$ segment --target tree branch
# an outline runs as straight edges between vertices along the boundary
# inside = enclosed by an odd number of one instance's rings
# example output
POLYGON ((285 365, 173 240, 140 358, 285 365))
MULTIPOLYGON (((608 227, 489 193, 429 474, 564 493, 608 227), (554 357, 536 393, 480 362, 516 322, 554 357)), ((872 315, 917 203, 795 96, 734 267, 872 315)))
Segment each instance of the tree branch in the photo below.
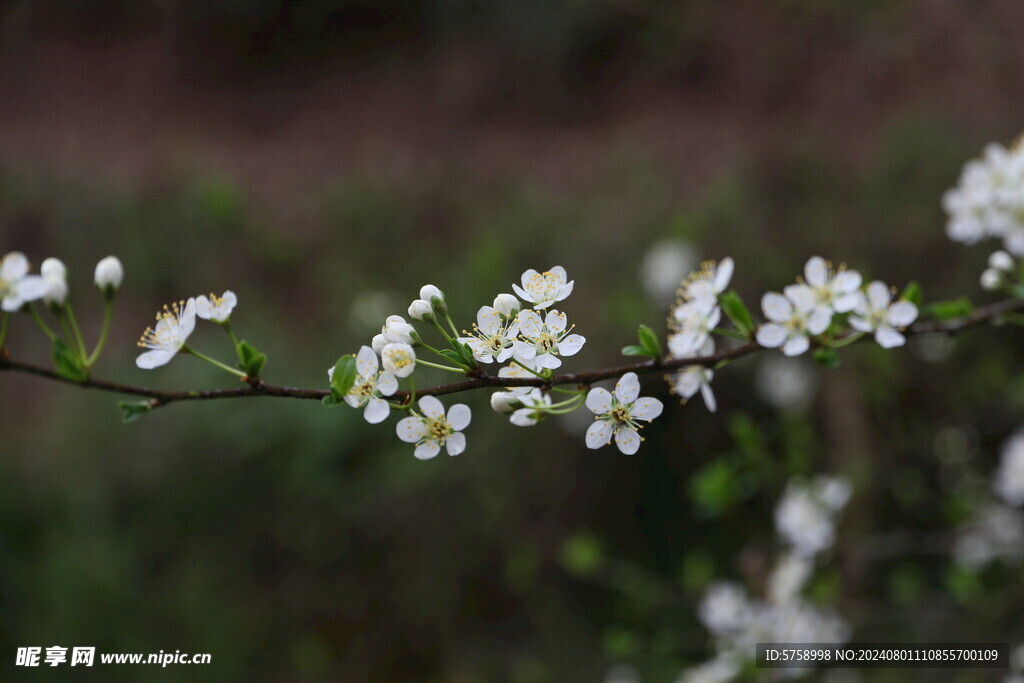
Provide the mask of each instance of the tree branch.
MULTIPOLYGON (((482 374, 463 380, 417 390, 416 396, 453 394, 481 388, 532 387, 547 388, 562 385, 586 387, 595 382, 620 376, 628 372, 643 374, 669 371, 692 365, 712 366, 746 356, 763 349, 754 342, 747 343, 704 357, 654 359, 586 372, 558 374, 545 381, 539 378, 503 378, 482 374)), ((64 377, 51 369, 9 358, 6 349, 0 349, 0 371, 18 372, 84 388, 151 399, 151 405, 155 408, 172 402, 257 397, 269 397, 319 400, 331 394, 327 389, 307 389, 269 384, 257 379, 242 387, 194 391, 163 391, 98 379, 75 380, 64 377)), ((996 320, 1001 316, 1024 311, 1024 299, 1011 299, 976 308, 971 314, 957 319, 918 322, 905 331, 907 337, 931 334, 953 335, 970 328, 996 320)), ((400 391, 388 398, 403 402, 409 400, 409 391, 400 391)))

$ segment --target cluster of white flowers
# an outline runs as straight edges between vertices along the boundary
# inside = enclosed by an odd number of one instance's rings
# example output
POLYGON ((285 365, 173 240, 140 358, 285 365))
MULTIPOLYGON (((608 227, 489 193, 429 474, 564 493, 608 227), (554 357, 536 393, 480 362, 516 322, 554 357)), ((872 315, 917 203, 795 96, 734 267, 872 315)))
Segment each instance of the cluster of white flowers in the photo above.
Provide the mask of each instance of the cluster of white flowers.
POLYGON ((1024 144, 1018 142, 1008 149, 999 143, 988 144, 981 159, 972 160, 965 165, 956 187, 947 191, 942 198, 943 207, 948 214, 947 235, 954 241, 973 244, 987 238, 1001 238, 1006 251, 1018 256, 1024 256, 1024 144))
POLYGON ((1021 509, 1024 505, 1024 430, 1020 430, 1009 438, 1001 448, 1000 461, 992 479, 992 489, 998 499, 984 504, 961 529, 954 545, 953 554, 958 563, 971 568, 979 568, 999 558, 1012 563, 1024 562, 1024 514, 1021 509))
MULTIPOLYGON (((0 262, 0 306, 4 312, 15 312, 20 310, 27 304, 39 300, 56 309, 62 309, 66 303, 69 292, 66 266, 61 260, 53 257, 45 259, 41 266, 39 275, 30 274, 31 267, 28 259, 23 253, 15 251, 5 254, 0 262)), ((120 288, 124 275, 124 270, 120 261, 114 256, 108 256, 97 263, 94 276, 94 284, 109 297, 120 288)))
MULTIPOLYGON (((745 663, 753 660, 757 642, 803 643, 812 642, 844 643, 850 638, 850 629, 847 623, 831 609, 815 606, 801 596, 813 573, 817 555, 832 545, 834 538, 835 517, 851 496, 851 487, 844 478, 818 477, 810 483, 795 479, 790 482, 776 512, 776 527, 787 548, 778 560, 767 582, 765 599, 752 597, 742 585, 732 582, 717 582, 710 586, 699 606, 698 617, 715 638, 716 656, 709 661, 684 671, 676 681, 691 683, 710 681, 724 683, 737 679, 745 663)), ((791 677, 809 673, 810 669, 789 669, 778 673, 791 677)))
POLYGON ((137 343, 140 348, 148 349, 136 357, 136 365, 141 369, 153 369, 166 365, 180 352, 187 347, 187 340, 194 330, 197 317, 222 325, 228 323, 232 312, 237 303, 237 296, 229 290, 220 296, 212 294, 193 297, 164 306, 156 315, 156 322, 154 326, 146 328, 137 343))
MULTIPOLYGON (((714 354, 716 346, 712 334, 720 322, 722 314, 718 299, 728 286, 734 272, 734 261, 727 256, 720 263, 706 262, 682 283, 676 305, 671 309, 668 322, 670 333, 668 339, 669 357, 674 358, 706 357, 714 354)), ((689 365, 666 377, 672 392, 686 401, 700 392, 708 411, 715 412, 717 408, 716 399, 709 385, 715 376, 713 370, 702 365, 689 365)))
POLYGON ((893 301, 893 290, 880 281, 875 281, 862 288, 862 279, 860 273, 841 267, 836 271, 822 257, 814 256, 805 265, 803 279, 783 289, 784 294, 769 292, 764 295, 761 302, 764 315, 769 321, 758 329, 756 337, 760 345, 769 348, 780 348, 786 356, 800 355, 810 348, 811 337, 823 334, 838 315, 848 315, 849 325, 860 333, 873 333, 878 344, 884 348, 891 348, 903 345, 906 340, 900 331, 915 321, 919 313, 916 305, 908 301, 893 301))

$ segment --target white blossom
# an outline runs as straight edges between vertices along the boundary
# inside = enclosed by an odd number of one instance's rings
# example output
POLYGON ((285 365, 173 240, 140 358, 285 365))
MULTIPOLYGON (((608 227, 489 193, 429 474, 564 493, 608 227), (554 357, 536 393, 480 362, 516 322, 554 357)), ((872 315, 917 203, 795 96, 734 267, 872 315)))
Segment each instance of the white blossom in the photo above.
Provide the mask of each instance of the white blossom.
POLYGON ((521 395, 511 391, 500 391, 491 393, 490 404, 493 410, 499 414, 510 414, 519 408, 522 404, 520 400, 521 395))
POLYGON ((66 276, 66 267, 62 261, 53 257, 44 260, 40 267, 40 273, 48 289, 42 298, 45 304, 60 307, 64 305, 69 291, 66 276))
POLYGON ((867 287, 866 294, 862 294, 849 320, 850 324, 853 328, 862 332, 873 332, 877 343, 884 348, 898 347, 905 343, 905 336, 899 332, 916 320, 918 313, 917 307, 909 301, 892 301, 892 290, 881 281, 874 281, 867 287))
POLYGON ((711 334, 720 321, 721 312, 716 300, 704 297, 679 304, 672 309, 669 325, 674 332, 668 336, 668 347, 672 357, 683 358, 692 356, 711 339, 711 334))
POLYGON ((515 294, 528 303, 535 309, 544 309, 559 301, 566 299, 572 292, 574 281, 568 281, 565 269, 560 266, 555 266, 541 274, 531 268, 522 273, 521 282, 522 286, 512 285, 515 294))
POLYGON ((982 273, 979 280, 982 288, 987 291, 996 291, 1002 286, 1004 278, 1003 272, 994 268, 987 268, 982 273))
POLYGON ((517 312, 521 309, 521 303, 513 294, 503 293, 496 296, 493 303, 493 307, 501 315, 507 317, 514 317, 517 312))
POLYGON ((152 369, 165 365, 180 351, 195 328, 196 304, 194 297, 187 300, 165 306, 156 316, 156 323, 154 327, 147 327, 139 341, 137 346, 149 349, 136 358, 136 365, 142 369, 152 369))
POLYGON ((386 320, 381 332, 385 341, 389 344, 394 343, 413 345, 416 341, 417 334, 414 327, 405 321, 403 317, 396 315, 390 315, 386 320))
POLYGON ((1001 559, 1014 564, 1024 561, 1024 515, 1017 509, 999 504, 990 504, 975 513, 972 519, 960 530, 953 549, 953 556, 957 562, 969 568, 978 569, 997 559, 1001 559))
POLYGON ((709 412, 715 412, 717 408, 716 400, 710 385, 715 373, 709 368, 699 365, 690 365, 667 377, 672 392, 680 396, 684 402, 696 395, 699 391, 709 412))
POLYGON ((775 408, 785 410, 806 408, 814 398, 816 391, 817 376, 811 363, 805 359, 766 354, 760 360, 755 379, 755 384, 762 397, 775 408))
POLYGON ((820 334, 827 329, 831 321, 831 310, 818 304, 815 294, 808 286, 793 285, 785 288, 785 296, 775 292, 766 293, 762 299, 762 310, 770 322, 763 325, 758 329, 756 336, 757 341, 762 347, 773 348, 782 347, 783 353, 788 356, 795 356, 804 353, 810 347, 809 336, 820 334))
POLYGON ((517 318, 503 318, 497 310, 489 306, 482 306, 477 313, 477 321, 470 336, 459 337, 458 341, 469 345, 475 358, 482 363, 504 362, 514 355, 521 359, 532 359, 536 353, 533 346, 518 340, 520 324, 517 318))
POLYGON ((196 314, 199 318, 217 323, 223 323, 228 321, 234 308, 237 304, 237 297, 233 291, 227 290, 220 297, 212 293, 208 296, 202 295, 196 298, 196 314))
POLYGON ((1009 505, 1017 507, 1024 505, 1024 430, 1015 434, 1003 444, 1001 451, 1000 462, 994 476, 993 488, 996 494, 1009 505))
POLYGON ((670 300, 677 289, 681 280, 697 265, 698 259, 692 246, 687 242, 677 239, 666 239, 653 244, 644 255, 640 268, 640 279, 649 298, 659 305, 670 300))
POLYGON ((536 425, 546 414, 546 410, 551 407, 552 401, 550 395, 544 393, 539 389, 535 388, 528 393, 516 397, 523 406, 512 413, 509 421, 514 425, 524 427, 536 425))
POLYGON ((517 317, 520 333, 532 354, 518 356, 519 361, 533 359, 537 367, 551 369, 561 367, 560 356, 573 356, 584 346, 585 338, 577 334, 570 334, 571 328, 567 328, 567 316, 561 312, 553 309, 548 311, 543 321, 538 313, 532 310, 521 311, 517 317))
POLYGON ((381 357, 385 370, 398 378, 405 378, 411 375, 415 369, 416 365, 416 355, 413 347, 405 343, 389 343, 381 350, 381 357))
POLYGON ((1008 149, 999 144, 992 144, 987 147, 982 158, 968 162, 964 168, 957 187, 946 192, 941 201, 948 215, 946 230, 949 237, 955 241, 972 244, 989 237, 1001 238, 1005 249, 1016 256, 1024 255, 1024 147, 1019 143, 1008 149))
POLYGON ((439 453, 442 446, 446 447, 448 454, 452 456, 458 455, 464 451, 466 446, 466 437, 461 432, 471 423, 471 409, 464 404, 456 404, 451 407, 446 416, 444 406, 437 398, 428 395, 420 398, 418 404, 421 414, 403 418, 396 426, 397 434, 402 441, 416 444, 415 457, 422 460, 433 458, 439 453))
POLYGON ((605 446, 614 438, 619 450, 625 454, 636 454, 642 440, 637 431, 642 427, 637 421, 651 422, 663 412, 663 404, 657 399, 649 397, 639 397, 640 386, 637 374, 630 372, 621 377, 612 393, 600 387, 592 389, 587 396, 586 405, 595 415, 595 421, 586 433, 586 444, 588 448, 595 449, 605 446))
POLYGON ((807 261, 804 270, 804 276, 806 284, 811 290, 818 304, 824 306, 837 313, 850 312, 859 301, 858 291, 862 281, 861 275, 857 271, 847 270, 841 265, 838 271, 834 271, 830 263, 818 256, 814 256, 807 261))
POLYGON ((999 250, 990 254, 988 261, 989 267, 998 270, 1006 272, 1010 272, 1014 269, 1015 263, 1013 257, 1005 251, 999 250))
POLYGON ((424 300, 432 304, 434 299, 437 299, 439 303, 444 303, 445 299, 443 292, 437 287, 430 284, 428 284, 421 287, 420 292, 420 299, 424 300))
POLYGON ((703 300, 717 301, 719 295, 724 292, 730 281, 734 271, 734 263, 731 257, 726 257, 719 263, 708 261, 702 264, 700 270, 692 273, 682 286, 680 294, 684 301, 703 300))
MULTIPOLYGON (((377 355, 369 346, 362 346, 356 357, 356 380, 343 399, 352 408, 365 408, 363 415, 367 422, 374 424, 384 421, 390 412, 390 405, 380 397, 393 395, 398 388, 398 383, 394 375, 387 371, 380 371, 377 355)), ((333 380, 334 366, 328 369, 328 379, 333 380)))
POLYGON ((790 482, 775 512, 776 529, 798 554, 810 557, 831 547, 835 538, 836 513, 846 504, 850 494, 849 483, 842 479, 819 476, 812 484, 795 479, 790 482))
POLYGON ((415 320, 422 321, 429 321, 433 315, 433 306, 429 301, 421 299, 415 299, 410 305, 408 311, 409 317, 415 320))
POLYGON ((768 579, 766 593, 769 600, 775 604, 789 602, 797 598, 812 574, 814 566, 813 561, 806 556, 795 553, 785 553, 777 562, 768 579))
POLYGON ((743 628, 750 616, 750 607, 745 590, 737 584, 730 582, 716 582, 709 587, 698 607, 698 616, 706 628, 714 634, 720 636, 737 632, 743 628))
POLYGON ((44 297, 49 292, 49 287, 42 276, 29 274, 30 265, 25 255, 20 252, 10 252, 4 256, 0 264, 0 308, 6 312, 12 312, 20 310, 24 304, 44 297))
POLYGON ((95 267, 94 278, 95 285, 102 291, 108 294, 115 292, 120 288, 124 277, 124 268, 120 260, 115 256, 107 256, 99 261, 95 267))

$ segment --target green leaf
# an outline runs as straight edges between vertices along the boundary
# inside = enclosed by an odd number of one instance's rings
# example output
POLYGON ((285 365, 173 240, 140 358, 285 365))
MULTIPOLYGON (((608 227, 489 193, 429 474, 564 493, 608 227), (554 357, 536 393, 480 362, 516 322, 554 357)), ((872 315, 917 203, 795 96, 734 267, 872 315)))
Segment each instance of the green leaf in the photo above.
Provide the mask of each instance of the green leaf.
POLYGON ((923 298, 922 291, 919 284, 915 281, 911 281, 906 287, 899 297, 900 300, 904 300, 914 304, 919 307, 921 306, 923 298))
POLYGON ((465 360, 462 355, 453 350, 449 349, 440 349, 438 353, 445 358, 453 362, 460 364, 464 364, 465 360))
POLYGON ((331 382, 332 397, 339 401, 346 395, 355 383, 357 376, 356 360, 354 355, 347 355, 341 357, 335 365, 331 382))
POLYGON ((638 338, 640 342, 640 346, 647 351, 647 355, 659 358, 662 354, 662 349, 657 334, 648 326, 641 324, 638 329, 638 338))
POLYGON ((973 305, 965 296, 955 300, 936 302, 926 307, 924 311, 925 315, 933 317, 940 320, 946 320, 958 318, 969 315, 973 310, 973 305))
POLYGON ((240 367, 246 374, 250 378, 255 378, 259 376, 266 363, 267 359, 266 355, 259 352, 250 344, 247 341, 243 340, 237 344, 236 350, 240 363, 240 367))
POLYGON ((736 326, 746 337, 750 337, 754 329, 754 324, 750 312, 738 294, 733 290, 720 296, 719 301, 721 308, 736 326))
POLYGON ((641 346, 635 345, 624 346, 622 350, 622 355, 627 356, 648 356, 653 355, 648 350, 641 346))
POLYGON ((834 349, 819 348, 814 351, 813 356, 814 361, 826 368, 832 369, 840 366, 841 362, 839 354, 834 349))
POLYGON ((61 339, 54 339, 52 346, 52 353, 55 366, 57 373, 63 378, 74 381, 83 381, 87 379, 88 374, 83 365, 80 356, 69 348, 61 339))
POLYGON ((342 404, 344 402, 336 398, 332 393, 322 398, 322 404, 326 407, 334 407, 342 404))
POLYGON ((154 406, 150 401, 146 400, 140 401, 118 401, 116 405, 123 411, 122 418, 122 423, 126 424, 136 420, 146 413, 152 411, 154 406))

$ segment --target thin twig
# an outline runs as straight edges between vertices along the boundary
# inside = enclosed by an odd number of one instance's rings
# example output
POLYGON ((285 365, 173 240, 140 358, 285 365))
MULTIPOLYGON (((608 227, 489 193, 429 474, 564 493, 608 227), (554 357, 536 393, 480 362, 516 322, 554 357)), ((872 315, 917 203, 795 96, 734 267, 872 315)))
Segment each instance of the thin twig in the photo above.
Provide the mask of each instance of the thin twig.
MULTIPOLYGON (((525 387, 547 388, 563 385, 587 386, 595 382, 620 376, 628 372, 643 374, 669 371, 692 365, 712 366, 749 355, 763 348, 755 343, 749 342, 739 346, 702 357, 654 359, 586 372, 558 374, 547 380, 531 377, 502 378, 476 372, 476 376, 459 381, 416 390, 417 396, 450 394, 484 388, 525 387)), ((0 354, 0 371, 19 372, 79 387, 151 399, 154 407, 182 401, 259 397, 268 397, 321 400, 331 393, 326 389, 308 389, 268 384, 260 380, 248 382, 243 387, 195 391, 164 391, 92 378, 81 380, 69 379, 48 368, 12 359, 2 350, 0 354)), ((995 320, 1003 315, 1024 311, 1024 299, 1011 299, 979 307, 970 314, 956 319, 919 322, 904 331, 907 336, 934 334, 953 335, 972 327, 995 320)), ((409 398, 409 392, 399 391, 389 398, 403 402, 409 398)))

